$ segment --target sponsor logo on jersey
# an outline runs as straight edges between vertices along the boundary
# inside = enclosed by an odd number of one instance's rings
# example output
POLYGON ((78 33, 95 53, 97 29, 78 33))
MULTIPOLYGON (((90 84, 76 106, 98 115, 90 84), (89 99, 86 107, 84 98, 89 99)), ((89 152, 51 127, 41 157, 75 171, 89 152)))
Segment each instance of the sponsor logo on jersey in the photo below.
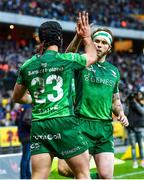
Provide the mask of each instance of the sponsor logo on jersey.
POLYGON ((56 68, 55 67, 50 68, 50 69, 46 68, 47 67, 47 64, 46 63, 43 63, 43 66, 42 66, 43 68, 40 69, 37 69, 37 70, 30 70, 30 71, 28 71, 28 76, 31 76, 32 75, 42 74, 47 72, 56 72, 56 71, 63 71, 64 69, 63 67, 56 67, 56 68), (45 64, 45 65, 44 64, 45 64), (46 66, 46 67, 45 66, 46 66))
POLYGON ((62 71, 65 69, 62 67, 53 67, 49 69, 49 72, 62 71))
POLYGON ((114 87, 115 86, 115 82, 113 80, 101 78, 102 77, 92 77, 88 74, 89 75, 84 75, 84 80, 87 81, 92 82, 90 83, 104 84, 104 85, 114 87))
POLYGON ((47 67, 47 63, 41 63, 41 66, 45 68, 47 67))
POLYGON ((96 73, 96 71, 93 67, 92 65, 86 68, 86 69, 92 72, 96 73))
POLYGON ((51 113, 59 109, 57 104, 56 106, 55 104, 55 106, 43 109, 38 109, 39 113, 51 113))
POLYGON ((28 76, 34 75, 41 74, 48 72, 48 69, 46 68, 45 68, 38 70, 39 69, 35 70, 31 71, 32 70, 28 71, 28 76))

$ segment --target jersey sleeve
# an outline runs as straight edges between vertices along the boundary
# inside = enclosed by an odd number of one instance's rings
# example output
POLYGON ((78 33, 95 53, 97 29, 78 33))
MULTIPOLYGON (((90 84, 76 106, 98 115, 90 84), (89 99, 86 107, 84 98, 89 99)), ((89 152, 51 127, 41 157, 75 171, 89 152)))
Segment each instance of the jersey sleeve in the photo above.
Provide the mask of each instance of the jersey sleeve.
POLYGON ((120 78, 120 74, 118 70, 118 68, 116 74, 117 72, 117 78, 116 82, 113 93, 114 94, 119 92, 119 86, 120 78))
POLYGON ((63 60, 64 60, 68 61, 72 63, 72 69, 76 70, 81 69, 85 67, 86 67, 87 62, 87 58, 86 54, 79 55, 81 54, 77 53, 64 53, 62 54, 58 53, 57 57, 58 55, 58 59, 59 58, 63 60))

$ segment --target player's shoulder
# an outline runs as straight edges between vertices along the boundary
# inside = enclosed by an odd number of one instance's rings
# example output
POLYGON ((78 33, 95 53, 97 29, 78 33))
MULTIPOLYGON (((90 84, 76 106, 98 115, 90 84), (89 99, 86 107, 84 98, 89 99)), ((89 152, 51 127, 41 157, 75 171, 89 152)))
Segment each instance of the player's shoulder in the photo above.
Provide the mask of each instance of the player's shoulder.
POLYGON ((110 62, 106 61, 106 65, 110 72, 119 79, 120 77, 120 72, 117 67, 110 62))
POLYGON ((67 52, 69 53, 57 53, 56 57, 59 59, 64 60, 74 61, 75 60, 77 56, 81 56, 77 53, 67 52))
POLYGON ((106 61, 107 65, 108 66, 112 69, 117 72, 119 72, 118 68, 110 62, 106 61))
POLYGON ((37 59, 37 55, 34 55, 30 58, 25 60, 21 67, 22 68, 24 68, 28 66, 34 61, 37 59))

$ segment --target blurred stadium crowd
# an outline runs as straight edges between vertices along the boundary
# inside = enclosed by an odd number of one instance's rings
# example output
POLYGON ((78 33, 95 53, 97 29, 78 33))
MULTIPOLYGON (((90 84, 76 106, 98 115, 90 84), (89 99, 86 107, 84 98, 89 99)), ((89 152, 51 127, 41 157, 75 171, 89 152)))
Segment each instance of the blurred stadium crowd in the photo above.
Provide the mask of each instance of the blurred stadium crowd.
POLYGON ((143 30, 144 26, 144 25, 141 21, 137 20, 136 15, 144 14, 144 1, 138 0, 100 0, 94 1, 96 0, 52 0, 54 1, 46 0, 2 0, 4 1, 0 1, 0 11, 11 12, 27 15, 42 17, 50 19, 54 19, 66 21, 75 21, 75 18, 78 12, 83 10, 87 10, 89 13, 91 22, 98 24, 96 25, 101 25, 113 27, 118 27, 143 30))
MULTIPOLYGON (((144 26, 142 23, 134 18, 134 14, 144 14, 144 1, 138 0, 116 0, 112 1, 108 0, 93 0, 89 1, 85 0, 52 0, 54 1, 46 0, 4 0, 0 2, 0 11, 11 12, 35 16, 45 17, 45 18, 62 20, 67 21, 75 21, 75 18, 79 10, 87 10, 90 14, 90 19, 97 24, 100 25, 115 27, 123 27, 141 30, 144 26)), ((15 105, 12 103, 11 96, 12 90, 16 80, 18 67, 27 59, 33 54, 33 48, 27 46, 23 48, 17 46, 16 42, 8 40, 0 40, 0 100, 0 126, 14 125, 17 115, 19 109, 19 105, 15 105)), ((124 102, 128 94, 137 89, 144 91, 144 58, 143 54, 132 54, 126 52, 118 53, 114 52, 109 56, 109 60, 118 67, 121 73, 120 90, 122 93, 122 99, 124 102)))

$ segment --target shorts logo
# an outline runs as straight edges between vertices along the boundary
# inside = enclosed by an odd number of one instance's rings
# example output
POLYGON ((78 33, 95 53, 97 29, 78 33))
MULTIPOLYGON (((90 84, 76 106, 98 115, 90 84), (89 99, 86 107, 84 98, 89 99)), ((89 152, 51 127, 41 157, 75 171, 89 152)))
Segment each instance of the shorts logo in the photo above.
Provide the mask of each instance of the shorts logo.
POLYGON ((30 147, 31 151, 35 150, 39 150, 40 146, 40 144, 38 143, 33 143, 33 145, 32 143, 30 147))
POLYGON ((74 148, 69 150, 63 151, 60 153, 63 155, 65 155, 73 153, 81 149, 80 148, 79 146, 78 146, 74 148))
POLYGON ((53 140, 56 140, 61 139, 61 134, 59 133, 55 134, 51 134, 43 135, 33 135, 33 138, 37 140, 51 140, 49 141, 53 140))

